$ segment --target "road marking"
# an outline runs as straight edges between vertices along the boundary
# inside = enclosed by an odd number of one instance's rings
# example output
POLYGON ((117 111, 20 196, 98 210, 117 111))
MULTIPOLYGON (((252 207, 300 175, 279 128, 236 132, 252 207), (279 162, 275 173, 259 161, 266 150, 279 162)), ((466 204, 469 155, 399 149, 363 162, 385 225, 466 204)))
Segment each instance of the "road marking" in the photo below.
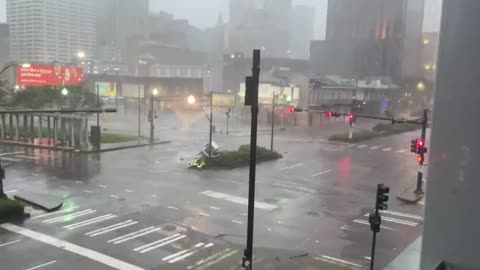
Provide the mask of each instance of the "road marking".
POLYGON ((210 243, 206 245, 205 244, 204 248, 208 248, 214 246, 214 243, 210 243))
POLYGON ((360 268, 363 266, 349 261, 348 261, 336 258, 324 255, 321 255, 321 257, 316 257, 316 259, 318 259, 323 260, 321 261, 327 260, 327 262, 333 262, 337 263, 342 264, 345 266, 350 266, 358 268, 360 268))
POLYGON ((129 189, 125 189, 124 191, 130 193, 134 192, 134 191, 129 189))
POLYGON ((374 150, 379 148, 382 146, 373 146, 369 148, 372 150, 374 150))
POLYGON ((186 235, 181 235, 177 237, 164 242, 158 244, 147 248, 140 251, 140 253, 144 254, 145 253, 158 248, 164 246, 182 239, 186 237, 186 235))
POLYGON ((93 191, 89 190, 85 190, 82 192, 87 193, 93 193, 93 191))
POLYGON ((66 186, 60 186, 61 189, 68 189, 68 187, 66 186))
MULTIPOLYGON (((353 219, 353 222, 366 225, 370 225, 370 223, 366 220, 359 219, 355 219, 354 221, 353 219)), ((380 227, 387 230, 395 231, 395 229, 382 225, 380 227)))
POLYGON ((368 145, 363 145, 365 144, 357 146, 358 149, 360 149, 368 147, 368 145))
POLYGON ((16 190, 10 190, 3 193, 7 194, 15 193, 18 191, 16 190))
POLYGON ((403 149, 395 151, 398 153, 402 153, 407 151, 407 149, 403 149))
MULTIPOLYGON (((210 197, 227 201, 235 203, 244 205, 248 205, 248 199, 224 193, 212 191, 211 190, 207 190, 202 192, 199 194, 205 195, 210 197)), ((255 201, 255 207, 260 209, 267 210, 271 211, 279 207, 277 206, 272 204, 261 202, 255 201)))
POLYGON ((303 165, 303 163, 300 163, 286 167, 280 169, 280 171, 281 171, 293 168, 298 167, 303 165))
POLYGON ((103 222, 116 217, 116 215, 109 214, 102 216, 88 220, 81 222, 76 223, 62 227, 68 230, 71 230, 89 225, 101 222, 103 222))
POLYGON ((235 220, 230 220, 234 223, 241 224, 243 224, 243 222, 235 220))
POLYGON ((422 216, 410 214, 398 212, 387 210, 383 210, 385 211, 380 211, 381 213, 393 215, 398 216, 414 219, 416 219, 422 221, 423 221, 423 217, 422 216))
MULTIPOLYGON (((418 226, 419 223, 415 222, 411 222, 411 221, 404 220, 382 216, 382 220, 394 223, 396 223, 413 227, 418 226)), ((370 214, 366 213, 365 215, 367 218, 370 214)))
POLYGON ((364 256, 363 258, 370 261, 371 259, 372 258, 368 256, 364 256))
POLYGON ((88 232, 85 234, 91 236, 89 237, 94 237, 100 235, 119 229, 134 225, 138 223, 138 221, 127 220, 127 221, 119 223, 102 228, 89 232, 88 232))
POLYGON ((158 196, 154 194, 155 195, 151 195, 151 197, 156 198, 158 196))
POLYGON ((177 237, 181 235, 177 233, 177 234, 172 235, 150 243, 148 244, 143 245, 132 250, 137 251, 137 252, 150 247, 160 243, 162 243, 169 240, 177 237))
POLYGON ((43 264, 37 265, 37 266, 26 269, 27 270, 32 270, 37 269, 53 264, 57 262, 58 261, 54 260, 43 264))
POLYGON ((9 155, 22 154, 25 152, 23 151, 19 151, 17 152, 13 152, 1 153, 0 155, 1 157, 9 155))
POLYGON ((206 269, 215 264, 221 261, 226 259, 231 256, 237 253, 237 250, 233 250, 213 260, 209 260, 211 261, 203 265, 201 265, 195 270, 202 270, 206 269))
POLYGON ((9 242, 1 244, 0 243, 0 247, 2 247, 10 245, 17 243, 21 241, 19 238, 18 240, 16 240, 9 242))
POLYGON ((119 198, 119 196, 111 194, 109 196, 113 198, 119 198))
POLYGON ((44 214, 33 217, 32 219, 37 219, 46 217, 62 213, 68 212, 72 212, 74 210, 79 208, 79 206, 74 206, 70 208, 68 208, 54 212, 44 214))
POLYGON ((186 253, 188 254, 191 251, 200 247, 204 245, 204 243, 199 243, 197 244, 191 248, 182 250, 178 252, 167 256, 161 259, 164 261, 169 261, 169 263, 176 262, 173 260, 175 260, 174 258, 178 259, 179 258, 181 258, 184 256, 180 256, 186 253), (177 258, 175 257, 179 257, 177 258))
POLYGON ((179 210, 179 208, 171 206, 167 206, 168 209, 179 210))
POLYGON ((101 188, 106 188, 108 186, 104 185, 97 185, 101 188))
POLYGON ((202 264, 218 257, 227 253, 232 249, 229 248, 227 248, 214 254, 206 258, 199 260, 194 264, 187 267, 188 270, 189 270, 202 264))
POLYGON ((389 147, 387 148, 381 149, 384 151, 390 151, 393 149, 389 147))
POLYGON ((312 177, 314 177, 328 173, 334 171, 333 169, 325 171, 315 174, 313 174, 312 177))
POLYGON ((43 223, 48 223, 48 224, 52 223, 61 222, 65 222, 70 221, 78 217, 96 212, 96 210, 88 209, 86 210, 85 210, 70 214, 45 220, 44 219, 43 223))
POLYGON ((210 217, 210 215, 205 213, 199 212, 197 213, 202 216, 210 217))
POLYGON ((122 270, 145 270, 139 267, 119 260, 115 258, 109 256, 71 243, 37 232, 8 223, 0 225, 1 227, 5 229, 25 236, 50 245, 79 255, 109 266, 115 269, 122 270))
POLYGON ((350 144, 345 147, 353 147, 357 145, 355 144, 350 144))
POLYGON ((78 180, 76 181, 74 181, 76 182, 74 183, 83 184, 83 182, 78 180))
POLYGON ((210 209, 216 210, 220 210, 221 208, 213 206, 209 206, 210 209))
POLYGON ((152 226, 151 227, 137 231, 136 232, 112 239, 108 241, 107 242, 115 244, 115 245, 118 244, 137 238, 160 230, 162 228, 156 228, 152 226))

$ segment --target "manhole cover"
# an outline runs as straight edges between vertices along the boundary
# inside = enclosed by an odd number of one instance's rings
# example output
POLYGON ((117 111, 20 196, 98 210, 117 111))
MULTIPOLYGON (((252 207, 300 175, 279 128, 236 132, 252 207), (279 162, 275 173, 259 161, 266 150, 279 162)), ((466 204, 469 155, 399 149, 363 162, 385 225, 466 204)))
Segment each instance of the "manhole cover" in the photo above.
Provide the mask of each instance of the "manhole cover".
POLYGON ((178 228, 174 225, 166 225, 162 227, 162 230, 167 231, 174 231, 178 228))
POLYGON ((314 216, 315 217, 321 215, 319 213, 312 211, 310 211, 306 213, 308 214, 306 215, 310 216, 314 216))
POLYGON ((264 199, 265 202, 270 203, 276 203, 279 201, 276 199, 271 198, 268 198, 264 199))

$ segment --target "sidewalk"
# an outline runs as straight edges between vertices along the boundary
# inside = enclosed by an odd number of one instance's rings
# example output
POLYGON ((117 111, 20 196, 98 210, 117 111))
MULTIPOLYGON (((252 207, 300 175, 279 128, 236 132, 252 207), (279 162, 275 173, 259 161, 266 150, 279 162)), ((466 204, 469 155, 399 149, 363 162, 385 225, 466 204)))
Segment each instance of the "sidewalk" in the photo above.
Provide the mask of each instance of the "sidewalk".
POLYGON ((422 240, 422 236, 417 239, 409 246, 396 258, 386 267, 385 266, 384 270, 406 270, 404 269, 413 270, 420 270, 420 259, 422 240))

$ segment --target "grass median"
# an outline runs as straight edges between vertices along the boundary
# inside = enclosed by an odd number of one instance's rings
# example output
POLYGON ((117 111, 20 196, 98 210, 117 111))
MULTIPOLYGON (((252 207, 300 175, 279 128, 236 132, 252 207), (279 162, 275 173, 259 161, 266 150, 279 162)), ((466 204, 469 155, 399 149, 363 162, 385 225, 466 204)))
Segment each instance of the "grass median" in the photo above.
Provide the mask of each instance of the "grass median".
POLYGON ((416 130, 421 128, 421 125, 413 124, 393 124, 395 125, 387 124, 377 124, 371 129, 373 130, 368 130, 364 129, 354 130, 353 134, 352 139, 349 139, 349 132, 342 133, 333 135, 328 138, 329 141, 352 142, 357 142, 364 141, 376 138, 388 136, 416 130))
POLYGON ((24 211, 24 206, 19 202, 15 200, 10 199, 6 197, 2 197, 1 199, 0 197, 0 220, 6 220, 12 218, 20 217, 23 215, 24 211))
MULTIPOLYGON (((250 159, 250 145, 241 145, 238 150, 234 151, 223 151, 219 152, 220 156, 209 158, 211 157, 203 158, 204 163, 203 169, 233 169, 248 166, 250 159)), ((257 147, 257 163, 279 159, 283 157, 279 152, 271 151, 263 147, 257 147)))

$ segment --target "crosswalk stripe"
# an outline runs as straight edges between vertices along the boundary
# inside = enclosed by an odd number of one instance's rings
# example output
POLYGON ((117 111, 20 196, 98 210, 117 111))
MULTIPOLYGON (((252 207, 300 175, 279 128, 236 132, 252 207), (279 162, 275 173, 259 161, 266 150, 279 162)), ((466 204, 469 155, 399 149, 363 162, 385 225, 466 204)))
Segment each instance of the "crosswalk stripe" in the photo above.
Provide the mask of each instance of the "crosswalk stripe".
POLYGON ((357 268, 361 268, 363 266, 355 263, 340 259, 324 255, 321 255, 321 256, 320 260, 322 258, 326 260, 335 262, 341 264, 343 264, 345 266, 352 266, 357 268))
MULTIPOLYGON (((248 205, 248 199, 224 193, 212 191, 211 190, 207 190, 199 193, 210 197, 227 201, 235 203, 244 205, 248 205)), ((271 211, 279 207, 276 205, 271 204, 257 201, 255 201, 255 207, 260 209, 267 210, 271 211)))
POLYGON ((74 210, 79 208, 79 206, 74 206, 69 208, 68 208, 54 212, 44 214, 32 217, 32 219, 38 219, 54 215, 67 212, 72 212, 74 210))
POLYGON ((398 212, 388 210, 384 210, 379 212, 392 215, 399 216, 414 219, 416 219, 422 221, 423 221, 423 217, 422 216, 410 214, 398 212))
POLYGON ((178 233, 171 236, 166 237, 156 241, 152 242, 148 244, 143 245, 134 249, 134 251, 139 251, 143 249, 147 248, 162 242, 167 241, 173 238, 180 236, 178 233))
POLYGON ((114 242, 118 240, 120 240, 124 238, 132 236, 142 232, 150 230, 156 227, 152 226, 149 226, 151 227, 144 228, 131 233, 126 234, 107 241, 109 243, 114 242))
POLYGON ((116 215, 108 214, 103 216, 102 216, 88 220, 81 222, 73 224, 66 226, 62 227, 68 230, 72 230, 75 229, 89 225, 101 222, 103 222, 116 217, 116 215))
POLYGON ((161 259, 164 261, 168 261, 183 254, 187 253, 195 249, 204 245, 206 245, 203 243, 199 243, 197 244, 191 248, 182 250, 178 252, 167 256, 161 259))
POLYGON ((118 240, 113 242, 114 245, 119 244, 136 238, 152 233, 160 230, 162 228, 153 228, 153 229, 145 231, 139 234, 134 235, 129 237, 118 240))
POLYGON ((160 243, 158 244, 142 250, 139 252, 142 253, 142 254, 158 248, 169 244, 177 241, 182 239, 186 237, 186 235, 181 235, 177 237, 172 239, 165 242, 160 243))
POLYGON ((398 153, 402 153, 407 151, 407 149, 403 149, 395 151, 398 153))
POLYGON ((390 151, 393 149, 389 147, 387 148, 381 149, 384 151, 390 151))
POLYGON ((130 226, 138 223, 138 221, 127 220, 127 221, 122 222, 115 224, 109 226, 85 233, 85 235, 89 235, 91 237, 97 236, 103 234, 122 228, 130 226))
MULTIPOLYGON (((354 219, 353 222, 366 225, 370 225, 370 223, 366 220, 358 219, 354 219)), ((389 230, 395 231, 395 229, 393 229, 393 228, 382 225, 380 227, 384 229, 389 230)))
POLYGON ((361 145, 357 146, 358 149, 362 149, 363 148, 368 147, 368 145, 361 145))
POLYGON ((95 213, 96 211, 97 210, 88 209, 82 211, 66 215, 50 219, 44 220, 43 223, 48 223, 48 224, 52 223, 61 222, 65 222, 70 221, 78 217, 83 216, 89 214, 95 213))
POLYGON ((374 150, 380 148, 380 146, 373 146, 369 149, 374 150))
MULTIPOLYGON (((418 223, 417 222, 413 222, 405 220, 398 219, 384 216, 382 216, 382 220, 385 221, 391 222, 414 227, 418 225, 418 223)), ((370 214, 366 213, 365 215, 367 218, 370 214)))
POLYGON ((232 250, 229 248, 227 248, 214 254, 206 258, 199 260, 194 264, 187 267, 187 270, 189 270, 195 267, 199 266, 204 263, 216 258, 227 253, 232 250))

